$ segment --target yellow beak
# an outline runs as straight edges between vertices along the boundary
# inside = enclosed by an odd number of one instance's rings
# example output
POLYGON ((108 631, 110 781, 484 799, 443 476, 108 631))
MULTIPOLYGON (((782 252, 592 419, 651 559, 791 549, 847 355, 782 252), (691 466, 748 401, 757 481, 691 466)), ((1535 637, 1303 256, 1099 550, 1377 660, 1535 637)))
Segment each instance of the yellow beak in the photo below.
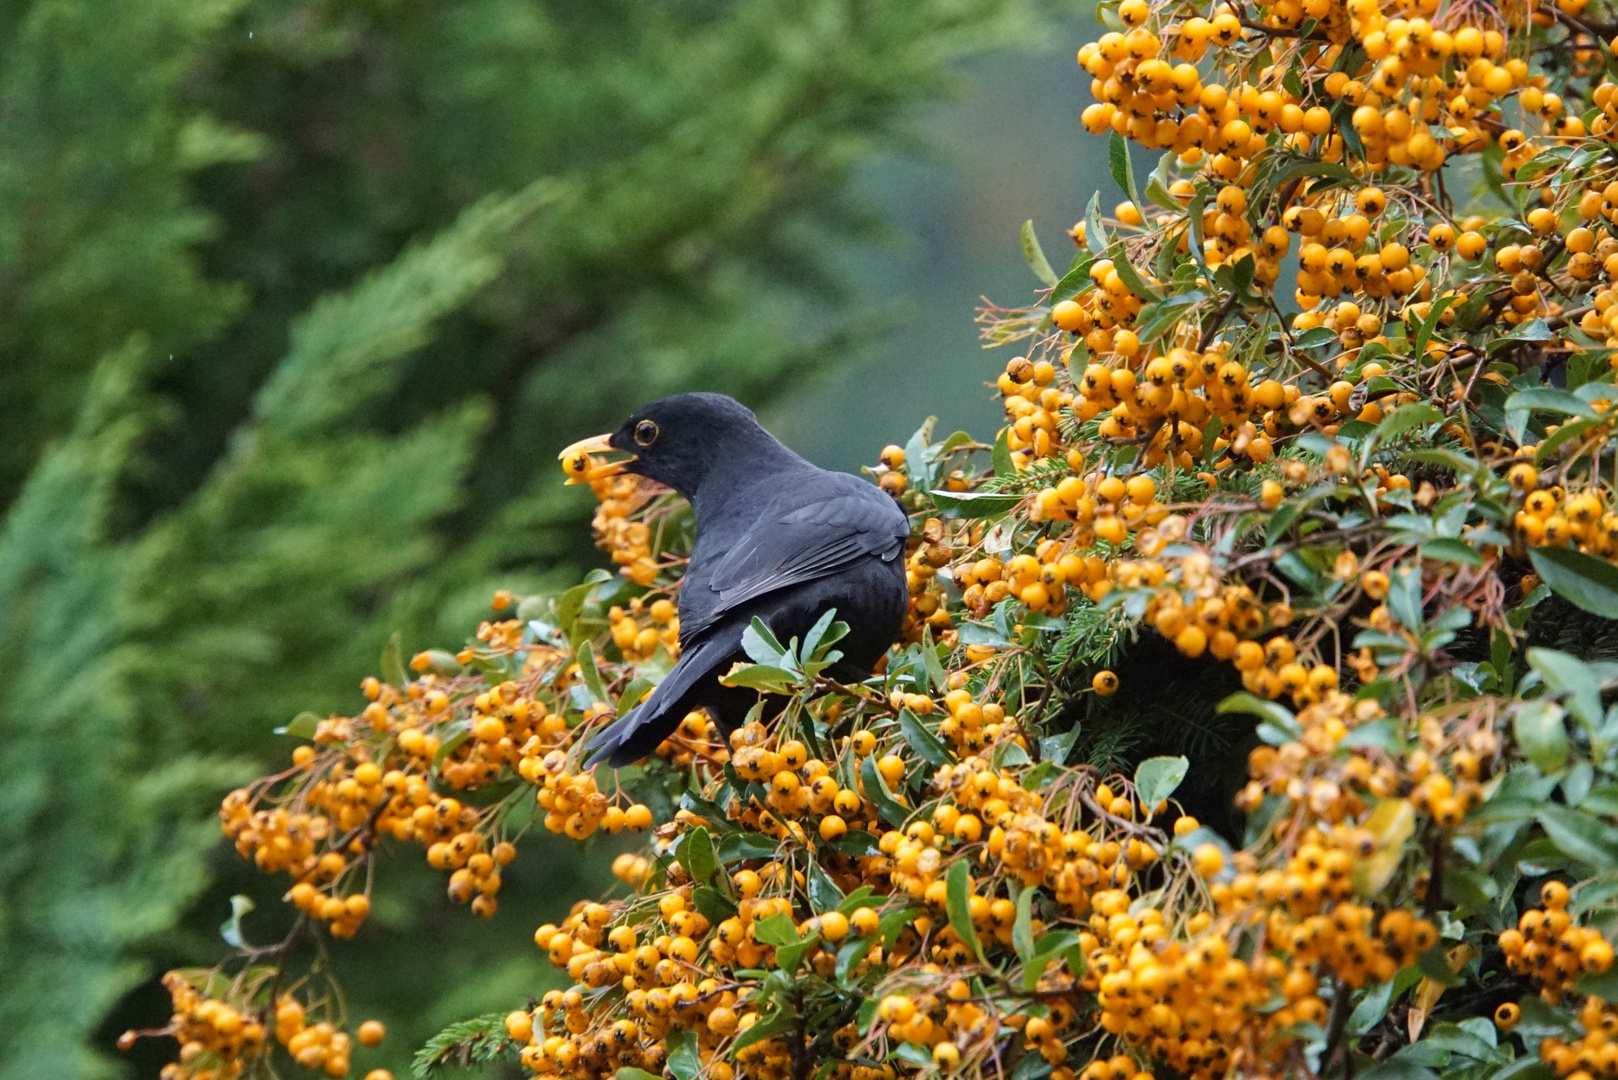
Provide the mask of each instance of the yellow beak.
POLYGON ((635 459, 632 455, 621 461, 598 463, 590 456, 595 453, 608 453, 617 451, 609 442, 610 435, 603 434, 578 441, 562 450, 559 457, 569 485, 590 482, 622 474, 635 459))

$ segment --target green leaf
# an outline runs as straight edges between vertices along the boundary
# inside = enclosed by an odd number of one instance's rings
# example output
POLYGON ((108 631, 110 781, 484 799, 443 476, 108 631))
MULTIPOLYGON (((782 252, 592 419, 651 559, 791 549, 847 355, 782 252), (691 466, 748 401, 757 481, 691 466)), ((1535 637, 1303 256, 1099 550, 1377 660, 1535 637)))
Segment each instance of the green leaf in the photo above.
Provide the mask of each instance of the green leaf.
POLYGON ((554 602, 553 613, 557 627, 570 644, 577 648, 579 631, 578 622, 584 605, 589 595, 597 586, 611 579, 611 575, 606 571, 598 568, 587 574, 582 583, 566 590, 554 602))
POLYGON ((1150 816, 1157 805, 1170 797, 1185 777, 1189 768, 1188 758, 1181 756, 1157 756, 1142 761, 1136 768, 1134 782, 1137 794, 1146 814, 1150 816))
POLYGON ((776 948, 775 957, 777 966, 789 976, 794 975, 804 956, 819 944, 821 937, 818 933, 813 933, 798 942, 776 948))
POLYGON ((461 746, 469 739, 471 734, 469 721, 460 721, 455 724, 451 733, 442 740, 432 759, 432 766, 435 771, 461 746))
POLYGON ((640 1068, 625 1066, 619 1068, 615 1074, 615 1080, 662 1080, 659 1076, 640 1068))
POLYGON ((806 877, 810 901, 815 912, 823 912, 839 910, 844 898, 842 891, 830 878, 817 861, 809 861, 806 877))
POLYGON ((1601 703, 1601 674, 1596 666, 1588 664, 1569 654, 1546 648, 1535 647, 1529 649, 1526 655, 1531 668, 1540 674, 1550 689, 1559 694, 1566 695, 1566 706, 1585 725, 1595 726, 1601 722, 1603 715, 1601 703))
POLYGON ((1009 447, 1008 434, 1009 428, 1002 428, 997 437, 991 452, 991 458, 994 475, 998 477, 1005 477, 1017 475, 1009 447))
POLYGON ((1530 549, 1529 554, 1535 570, 1550 589, 1581 609, 1608 619, 1618 619, 1618 569, 1604 559, 1565 548, 1537 547, 1530 549))
POLYGON ((255 901, 245 895, 237 894, 230 897, 231 915, 221 926, 220 935, 227 944, 234 948, 240 949, 246 947, 242 934, 240 922, 242 917, 256 908, 255 901))
POLYGON ((1053 305, 1074 297, 1089 287, 1089 270, 1096 260, 1094 255, 1087 250, 1081 250, 1076 256, 1069 270, 1053 288, 1047 302, 1053 305))
POLYGON ((789 915, 777 912, 765 919, 754 921, 754 935, 760 943, 778 947, 796 944, 800 939, 796 925, 789 915))
POLYGON ((779 666, 787 653, 786 647, 782 645, 767 625, 755 615, 742 633, 742 647, 747 656, 757 664, 779 666))
POLYGON ((943 688, 947 680, 947 675, 939 658, 930 627, 924 625, 920 650, 922 660, 932 686, 943 688))
POLYGON ((722 685, 756 690, 765 693, 786 694, 798 685, 800 677, 796 672, 765 664, 739 664, 719 679, 722 685))
POLYGON ((396 631, 390 636, 381 655, 379 669, 384 681, 395 686, 404 687, 411 681, 405 666, 402 653, 401 634, 396 631))
POLYGON ((1395 570, 1385 602, 1388 610, 1400 623, 1413 632, 1419 632, 1422 625, 1422 609, 1421 576, 1418 568, 1414 566, 1404 566, 1395 570))
POLYGON ((1399 407, 1378 423, 1368 445, 1388 442, 1406 431, 1445 419, 1445 414, 1433 406, 1422 403, 1411 403, 1399 407))
POLYGON ((1148 283, 1144 279, 1128 260, 1121 242, 1108 250, 1108 257, 1113 260, 1115 269, 1125 286, 1138 297, 1144 300, 1159 301, 1163 298, 1161 292, 1148 283))
POLYGON ((654 689, 656 684, 644 676, 638 676, 627 684, 617 703, 616 712, 621 715, 636 705, 642 700, 654 689))
POLYGON ((837 953, 836 961, 835 976, 839 985, 847 987, 854 970, 876 944, 879 938, 873 937, 855 938, 844 943, 837 953))
POLYGON ((1373 985, 1367 990, 1350 1015, 1345 1029, 1352 1035, 1362 1035, 1369 1031, 1382 1019, 1391 1003, 1394 987, 1394 982, 1391 980, 1373 985))
POLYGON ((1120 188, 1131 200, 1137 208, 1141 208, 1142 202, 1135 177, 1133 165, 1126 140, 1114 130, 1110 135, 1109 144, 1109 168, 1113 178, 1120 188))
POLYGON ((1537 466, 1552 458, 1563 445, 1578 439, 1593 429, 1602 426, 1602 421, 1584 418, 1580 418, 1561 424, 1556 430, 1541 441, 1535 451, 1533 461, 1537 466))
POLYGON ((914 750, 921 759, 934 766, 953 763, 954 756, 937 736, 926 726, 924 722, 909 709, 901 709, 899 716, 900 731, 908 745, 914 750))
POLYGON ((727 864, 740 860, 756 858, 774 858, 778 852, 779 842, 775 839, 764 834, 749 832, 733 832, 723 836, 717 846, 717 856, 721 862, 727 864))
POLYGON ((695 1033, 689 1030, 677 1030, 665 1036, 665 1044, 668 1049, 666 1066, 677 1080, 694 1080, 701 1068, 701 1062, 695 1033))
POLYGON ((576 651, 576 659, 579 666, 581 681, 594 702, 607 703, 610 698, 602 683, 599 670, 596 665, 591 644, 587 641, 580 643, 576 651))
POLYGON ((1539 386, 1519 390, 1507 399, 1504 407, 1507 412, 1524 410, 1543 411, 1589 418, 1600 418, 1598 414, 1588 402, 1565 390, 1549 386, 1539 386))
POLYGON ((970 890, 970 869, 966 860, 953 860, 948 872, 946 884, 946 906, 950 923, 957 935, 976 955, 980 962, 986 963, 983 950, 970 915, 969 900, 970 890))
POLYGON ((1434 300, 1428 314, 1418 326, 1414 341, 1413 354, 1418 358, 1423 357, 1428 343, 1444 312, 1459 298, 1453 294, 1434 300))
POLYGON ((1021 245, 1025 260, 1039 281, 1047 287, 1054 287, 1059 283, 1059 279, 1048 261, 1037 239, 1032 220, 1026 220, 1021 227, 1021 245))
POLYGON ((702 886, 693 889, 693 902, 699 912, 714 925, 736 914, 738 908, 724 894, 711 887, 702 886))
POLYGON ((1090 251, 1100 256, 1111 244, 1102 224, 1099 211, 1099 191, 1095 191, 1086 209, 1086 245, 1090 251))
POLYGON ((1576 980, 1573 988, 1576 993, 1587 997, 1592 996, 1600 997, 1609 1002, 1618 1001, 1618 967, 1601 974, 1585 973, 1576 980))
POLYGON ((1239 691, 1221 700, 1216 707, 1216 713, 1247 713, 1257 716, 1279 728, 1293 738, 1301 736, 1302 730, 1293 713, 1278 703, 1264 699, 1245 691, 1239 691))
POLYGON ((737 1035, 731 1047, 733 1053, 779 1034, 785 1033, 791 1030, 797 1022, 796 1017, 787 1011, 782 1011, 763 1020, 737 1035))
POLYGON ((1049 930, 1034 942, 1035 952, 1024 961, 1022 984, 1024 991, 1033 991, 1045 970, 1059 958, 1065 959, 1075 978, 1082 976, 1085 969, 1085 957, 1076 932, 1070 929, 1049 930))
POLYGON ((1484 561, 1482 555, 1463 540, 1448 538, 1441 538, 1425 542, 1420 547, 1420 553, 1424 558, 1475 567, 1481 567, 1484 561))
POLYGON ((860 766, 861 785, 865 795, 879 811, 882 817, 895 827, 902 827, 911 813, 891 795, 876 768, 874 753, 864 758, 860 766))
POLYGON ((1337 332, 1327 327, 1322 326, 1308 329, 1297 335, 1293 343, 1295 347, 1309 349, 1316 348, 1339 341, 1337 332))
POLYGON ((687 833, 675 849, 676 857, 695 882, 708 885, 718 869, 718 861, 710 835, 705 827, 697 826, 687 833))
POLYGON ((1584 812, 1556 804, 1547 804, 1538 811, 1537 818, 1549 838, 1563 854, 1600 871, 1618 868, 1618 827, 1607 824, 1584 812))
POLYGON ((274 730, 275 734, 291 736, 306 739, 312 739, 317 732, 319 724, 322 718, 316 713, 309 711, 299 713, 289 724, 274 730))
POLYGON ((1018 955, 1026 964, 1034 955, 1035 947, 1032 931, 1032 903, 1037 891, 1034 887, 1024 887, 1018 896, 1012 934, 1013 945, 1018 955))
POLYGON ((928 493, 937 508, 953 517, 966 518, 984 518, 1002 515, 1012 510, 1027 496, 1021 494, 1005 492, 952 492, 941 490, 932 490, 928 493))
POLYGON ((1514 734, 1519 747, 1533 764, 1545 773, 1557 773, 1565 763, 1570 750, 1563 718, 1563 708, 1551 701, 1539 699, 1520 703, 1514 717, 1514 734))

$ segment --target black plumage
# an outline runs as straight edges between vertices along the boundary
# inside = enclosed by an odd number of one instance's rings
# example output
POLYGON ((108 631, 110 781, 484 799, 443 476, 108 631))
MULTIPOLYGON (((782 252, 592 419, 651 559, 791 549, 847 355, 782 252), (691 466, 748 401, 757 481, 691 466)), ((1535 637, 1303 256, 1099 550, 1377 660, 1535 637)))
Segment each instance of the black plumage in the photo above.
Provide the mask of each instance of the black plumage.
POLYGON ((562 454, 576 480, 628 470, 667 485, 687 498, 696 516, 696 540, 679 596, 681 659, 645 701, 598 733, 589 746, 589 764, 625 765, 651 753, 692 709, 706 708, 726 733, 738 725, 757 698, 754 691, 725 687, 717 680, 745 655, 740 640, 753 617, 759 617, 781 641, 803 634, 831 607, 851 630, 839 644, 844 671, 866 674, 898 636, 907 606, 903 553, 909 530, 907 517, 888 494, 856 477, 819 468, 782 445, 739 403, 724 395, 701 393, 667 397, 641 409, 613 434, 576 444, 562 454), (610 449, 634 455, 629 461, 591 468, 581 452, 610 449))

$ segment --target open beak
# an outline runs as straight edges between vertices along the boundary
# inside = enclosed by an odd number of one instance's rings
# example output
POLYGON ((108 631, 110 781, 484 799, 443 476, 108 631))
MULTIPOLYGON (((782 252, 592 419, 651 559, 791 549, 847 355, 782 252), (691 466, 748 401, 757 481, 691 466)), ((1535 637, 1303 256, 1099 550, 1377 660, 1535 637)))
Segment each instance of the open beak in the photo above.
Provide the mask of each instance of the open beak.
POLYGON ((577 441, 560 452, 559 459, 567 477, 566 484, 588 483, 622 474, 635 459, 633 455, 619 461, 598 463, 592 458, 592 454, 618 452, 610 443, 610 435, 604 434, 577 441))

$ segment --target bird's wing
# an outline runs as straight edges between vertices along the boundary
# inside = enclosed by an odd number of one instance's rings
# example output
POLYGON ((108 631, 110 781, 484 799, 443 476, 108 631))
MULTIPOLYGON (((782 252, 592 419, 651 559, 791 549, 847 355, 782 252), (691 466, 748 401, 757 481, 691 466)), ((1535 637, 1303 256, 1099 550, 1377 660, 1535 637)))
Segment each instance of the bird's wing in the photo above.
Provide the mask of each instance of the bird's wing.
POLYGON ((693 620, 682 619, 682 636, 695 637, 729 613, 753 599, 775 591, 837 573, 870 556, 890 562, 902 552, 909 530, 906 516, 884 493, 861 483, 866 490, 845 491, 784 510, 767 511, 759 521, 715 567, 706 585, 718 599, 693 620))
POLYGON ((627 765, 652 753, 663 740, 672 735, 688 711, 701 702, 693 699, 707 683, 723 674, 740 645, 740 628, 721 629, 682 653, 676 665, 646 699, 595 735, 587 747, 586 769, 604 761, 614 767, 627 765))

